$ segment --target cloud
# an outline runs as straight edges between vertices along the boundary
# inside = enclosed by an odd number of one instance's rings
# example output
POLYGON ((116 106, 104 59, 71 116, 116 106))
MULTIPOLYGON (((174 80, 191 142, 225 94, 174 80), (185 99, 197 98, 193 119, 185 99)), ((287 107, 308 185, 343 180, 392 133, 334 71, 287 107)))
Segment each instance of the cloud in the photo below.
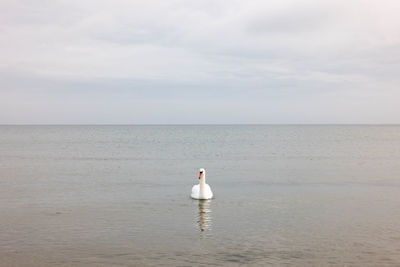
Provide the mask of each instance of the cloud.
POLYGON ((393 99, 400 97, 398 92, 400 61, 400 20, 397 15, 400 5, 397 1, 318 1, 314 0, 296 1, 142 1, 43 1, 39 4, 31 1, 1 1, 0 6, 0 57, 0 78, 2 82, 0 89, 0 123, 232 123, 236 122, 281 123, 358 123, 398 122, 399 110, 393 99), (91 106, 92 115, 84 117, 85 106, 91 106), (71 106, 63 103, 65 98, 77 104, 71 106), (130 113, 141 114, 131 117, 130 113))

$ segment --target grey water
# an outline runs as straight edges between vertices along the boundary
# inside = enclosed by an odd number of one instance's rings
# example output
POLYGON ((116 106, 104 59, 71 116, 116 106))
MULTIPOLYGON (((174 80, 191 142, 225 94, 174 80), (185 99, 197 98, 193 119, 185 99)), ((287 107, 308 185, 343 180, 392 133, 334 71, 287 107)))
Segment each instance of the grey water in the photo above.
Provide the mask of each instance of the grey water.
POLYGON ((261 266, 265 265, 296 266, 400 266, 400 126, 314 125, 201 125, 197 126, 0 126, 0 266, 233 266, 238 265, 261 266), (198 168, 207 169, 207 182, 212 188, 215 198, 209 201, 190 200, 191 187, 198 182, 198 168))

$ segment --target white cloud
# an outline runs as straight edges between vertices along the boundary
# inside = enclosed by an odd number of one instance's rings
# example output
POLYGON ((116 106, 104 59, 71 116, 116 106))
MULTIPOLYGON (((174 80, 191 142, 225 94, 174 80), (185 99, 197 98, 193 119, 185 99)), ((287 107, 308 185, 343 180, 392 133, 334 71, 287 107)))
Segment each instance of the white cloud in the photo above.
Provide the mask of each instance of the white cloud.
POLYGON ((398 16, 400 5, 399 1, 288 1, 87 1, 76 1, 4 1, 0 2, 0 58, 0 77, 3 85, 0 89, 2 102, 0 123, 13 123, 80 122, 85 105, 92 105, 93 115, 86 118, 86 123, 110 123, 114 121, 129 123, 163 123, 194 122, 251 122, 277 123, 298 122, 371 122, 399 122, 399 109, 392 99, 399 96, 398 92, 400 61, 400 20, 398 16), (212 112, 199 112, 192 107, 202 95, 212 112), (68 105, 55 105, 60 97, 81 103, 70 114, 68 105), (103 105, 109 108, 108 121, 103 121, 102 108, 94 100, 100 93, 103 105), (133 111, 144 114, 140 118, 123 115, 133 111), (139 99, 134 108, 123 99, 139 99), (149 116, 148 109, 155 101, 158 105, 149 116), (348 113, 354 108, 358 111, 349 121, 348 113), (57 116, 57 112, 45 113, 48 108, 66 115, 57 116), (16 110, 11 115, 10 105, 16 110), (28 109, 28 103, 36 108, 28 109), (336 100, 334 94, 342 99, 336 100))

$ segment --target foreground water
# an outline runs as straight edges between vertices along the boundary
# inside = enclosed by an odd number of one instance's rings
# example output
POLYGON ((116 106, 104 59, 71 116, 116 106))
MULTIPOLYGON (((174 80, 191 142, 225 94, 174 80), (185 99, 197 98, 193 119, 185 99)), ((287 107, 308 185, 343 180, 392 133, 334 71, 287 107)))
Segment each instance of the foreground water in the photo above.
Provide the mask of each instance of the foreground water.
POLYGON ((0 257, 2 266, 52 266, 56 265, 103 266, 131 265, 136 266, 247 265, 292 265, 315 266, 331 265, 346 266, 400 266, 400 126, 0 126, 0 257), (198 183, 197 172, 200 167, 206 168, 208 181, 214 191, 215 199, 208 201, 196 201, 189 198, 192 185, 198 183))

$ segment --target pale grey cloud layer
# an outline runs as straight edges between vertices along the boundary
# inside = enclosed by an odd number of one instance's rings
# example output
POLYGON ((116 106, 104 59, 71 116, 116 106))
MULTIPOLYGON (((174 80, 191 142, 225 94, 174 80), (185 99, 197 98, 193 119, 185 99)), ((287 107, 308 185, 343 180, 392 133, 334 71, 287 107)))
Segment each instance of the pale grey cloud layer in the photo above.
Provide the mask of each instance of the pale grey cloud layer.
POLYGON ((0 123, 249 123, 400 123, 400 16, 400 2, 396 0, 367 1, 351 0, 322 1, 318 0, 240 1, 98 1, 91 0, 70 1, 5 1, 0 1, 0 123))

